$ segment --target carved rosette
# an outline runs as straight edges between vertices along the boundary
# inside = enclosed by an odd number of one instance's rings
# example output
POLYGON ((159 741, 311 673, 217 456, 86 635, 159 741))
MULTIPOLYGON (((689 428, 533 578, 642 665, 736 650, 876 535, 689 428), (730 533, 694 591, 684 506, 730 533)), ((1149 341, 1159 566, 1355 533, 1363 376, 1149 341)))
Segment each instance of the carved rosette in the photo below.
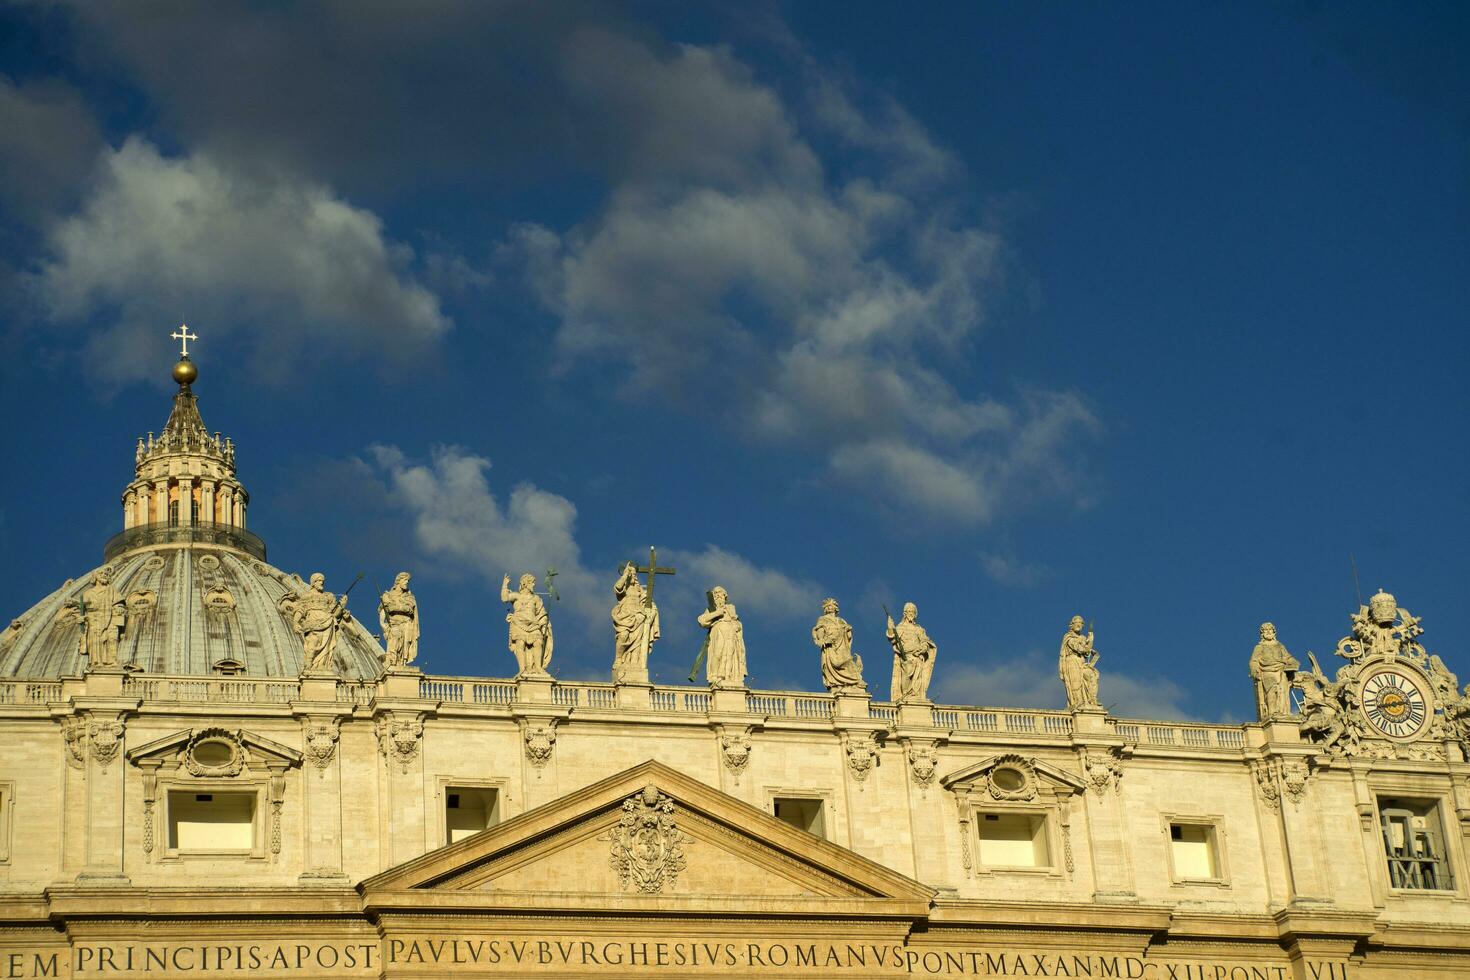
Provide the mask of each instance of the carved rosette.
POLYGON ((658 894, 677 883, 678 874, 688 867, 682 846, 690 840, 676 827, 674 802, 650 783, 642 792, 624 801, 618 822, 600 839, 611 843, 610 863, 624 889, 631 888, 647 894, 658 894))
POLYGON ((1105 792, 1111 785, 1116 792, 1121 792, 1121 778, 1123 771, 1122 763, 1115 750, 1087 750, 1084 756, 1084 769, 1088 782, 1099 792, 1105 792))
POLYGON ((723 764, 737 779, 745 770, 749 763, 752 744, 748 729, 723 733, 720 737, 721 757, 723 764))
POLYGON ((848 768, 853 778, 860 783, 865 782, 877 763, 879 749, 874 733, 847 733, 844 737, 844 749, 848 768))
POLYGON ((914 783, 922 788, 927 788, 934 783, 937 773, 938 756, 936 746, 930 742, 913 742, 908 745, 906 752, 911 777, 914 783))
POLYGON ((310 721, 306 724, 303 735, 303 743, 305 755, 319 771, 325 771, 330 765, 336 754, 338 741, 340 734, 340 725, 337 719, 331 719, 310 721))
POLYGON ((376 729, 380 751, 389 767, 396 764, 405 775, 418 757, 423 733, 423 721, 419 718, 404 719, 385 716, 378 719, 376 729))
POLYGON ((527 760, 537 769, 544 768, 551 760, 556 738, 554 723, 549 721, 539 724, 528 723, 524 726, 523 733, 527 760))

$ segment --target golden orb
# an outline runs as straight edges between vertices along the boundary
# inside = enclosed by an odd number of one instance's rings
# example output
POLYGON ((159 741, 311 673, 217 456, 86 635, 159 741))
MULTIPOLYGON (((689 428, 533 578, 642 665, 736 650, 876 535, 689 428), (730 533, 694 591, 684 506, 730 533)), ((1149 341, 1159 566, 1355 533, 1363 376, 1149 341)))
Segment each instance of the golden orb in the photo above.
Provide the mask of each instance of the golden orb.
POLYGON ((173 379, 181 386, 188 386, 196 380, 198 375, 197 366, 186 356, 180 359, 174 366, 172 372, 173 379))

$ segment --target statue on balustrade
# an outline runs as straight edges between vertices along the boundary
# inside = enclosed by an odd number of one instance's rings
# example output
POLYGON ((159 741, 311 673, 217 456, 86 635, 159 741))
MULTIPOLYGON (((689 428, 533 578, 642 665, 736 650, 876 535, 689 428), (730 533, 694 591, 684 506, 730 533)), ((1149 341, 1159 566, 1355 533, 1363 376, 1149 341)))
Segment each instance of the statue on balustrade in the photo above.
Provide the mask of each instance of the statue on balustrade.
POLYGON ((1065 686, 1069 710, 1101 708, 1098 698, 1099 672, 1096 665, 1101 656, 1094 648, 1094 634, 1092 630, 1083 633, 1084 619, 1079 615, 1071 618, 1068 631, 1062 639, 1059 656, 1059 676, 1065 686))
POLYGON ((553 635, 548 613, 541 598, 535 591, 536 577, 529 573, 520 576, 518 591, 512 592, 509 588, 510 577, 507 573, 502 581, 501 600, 513 604, 507 615, 509 648, 518 662, 518 677, 546 677, 554 646, 553 635))
POLYGON ((346 609, 347 595, 338 597, 324 589, 324 575, 320 572, 310 575, 308 591, 283 604, 290 612, 294 629, 302 637, 304 652, 304 674, 336 674, 339 668, 335 651, 340 627, 350 616, 346 609))
POLYGON ((75 604, 80 614, 81 634, 79 645, 80 652, 88 657, 88 668, 117 667, 119 641, 125 627, 127 613, 125 599, 113 585, 111 569, 104 567, 95 574, 92 585, 85 589, 75 604))
POLYGON ((416 598, 409 589, 410 573, 405 571, 399 573, 390 589, 381 594, 378 613, 385 646, 384 666, 389 669, 401 669, 410 666, 417 657, 420 634, 420 621, 416 598))
POLYGON ((862 678, 862 659, 852 652, 853 628, 838 615, 839 605, 836 599, 829 597, 822 602, 822 613, 812 630, 812 639, 821 652, 821 667, 824 686, 834 694, 867 694, 867 687, 862 678))
POLYGON ((1259 720, 1263 722, 1290 716, 1292 712, 1290 693, 1295 674, 1301 665, 1279 641, 1273 623, 1262 623, 1259 629, 1259 642, 1254 648, 1249 663, 1250 676, 1254 679, 1259 720))
POLYGON ((649 683, 648 658, 653 644, 660 636, 659 612, 656 605, 652 603, 637 576, 634 563, 628 562, 623 567, 613 589, 617 601, 610 611, 615 631, 615 655, 612 671, 613 683, 649 683))
POLYGON ((736 688, 745 686, 746 668, 746 655, 742 625, 735 606, 729 599, 728 593, 722 586, 717 586, 707 593, 708 609, 698 617, 698 624, 708 631, 702 656, 706 657, 708 683, 715 688, 736 688))
POLYGON ((900 620, 896 625, 890 614, 887 618, 886 635, 894 651, 894 660, 890 699, 896 704, 928 701, 927 693, 933 670, 937 647, 917 620, 917 606, 910 601, 904 605, 900 620))

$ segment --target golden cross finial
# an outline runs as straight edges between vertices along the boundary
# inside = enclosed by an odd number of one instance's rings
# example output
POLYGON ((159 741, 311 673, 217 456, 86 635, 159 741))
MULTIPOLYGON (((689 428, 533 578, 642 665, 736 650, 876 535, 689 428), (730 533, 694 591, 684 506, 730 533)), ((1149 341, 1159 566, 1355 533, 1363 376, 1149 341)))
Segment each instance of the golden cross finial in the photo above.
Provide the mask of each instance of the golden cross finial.
POLYGON ((197 340, 199 335, 190 334, 186 324, 181 324, 180 330, 171 334, 170 337, 181 341, 181 357, 188 358, 187 345, 190 340, 197 340))

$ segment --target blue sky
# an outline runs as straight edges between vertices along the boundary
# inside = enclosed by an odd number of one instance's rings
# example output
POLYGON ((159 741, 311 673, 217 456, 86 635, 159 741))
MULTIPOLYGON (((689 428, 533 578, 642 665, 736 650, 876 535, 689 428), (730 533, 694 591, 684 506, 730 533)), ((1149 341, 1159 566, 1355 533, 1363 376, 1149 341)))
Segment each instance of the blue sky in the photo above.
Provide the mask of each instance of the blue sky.
POLYGON ((1295 653, 1330 651, 1356 605, 1350 555, 1366 595, 1382 585, 1427 623, 1429 645, 1458 670, 1469 563, 1464 373, 1470 364, 1470 11, 1458 4, 741 5, 421 4, 53 4, 0 5, 0 409, 8 419, 0 484, 0 594, 10 616, 93 565, 117 528, 135 438, 166 419, 176 324, 194 329, 205 423, 230 435, 273 564, 341 586, 366 572, 352 608, 371 619, 371 593, 411 569, 425 624, 421 665, 434 674, 508 675, 500 575, 560 568, 555 671, 570 679, 607 676, 614 568, 654 543, 679 574, 658 586, 665 633, 651 660, 656 680, 680 681, 697 651, 703 590, 722 583, 742 610, 754 686, 816 688, 821 678, 808 631, 826 594, 839 597, 875 688, 887 695, 882 610, 912 599, 939 647, 934 696, 959 703, 1057 705, 1056 646, 1073 612, 1096 622, 1104 701, 1124 715, 1240 719, 1252 713, 1245 662, 1264 618, 1295 653))

